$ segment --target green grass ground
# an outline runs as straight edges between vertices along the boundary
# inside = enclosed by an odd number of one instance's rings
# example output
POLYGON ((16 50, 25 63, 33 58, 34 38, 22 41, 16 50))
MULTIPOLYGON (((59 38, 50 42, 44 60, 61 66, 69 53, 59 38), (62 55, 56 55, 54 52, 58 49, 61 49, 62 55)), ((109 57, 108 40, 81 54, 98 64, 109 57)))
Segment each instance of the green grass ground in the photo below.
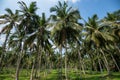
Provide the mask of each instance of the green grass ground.
MULTIPOLYGON (((112 72, 112 75, 108 77, 108 76, 105 75, 108 73, 105 72, 102 74, 94 72, 93 72, 91 75, 88 71, 86 75, 80 74, 82 75, 78 75, 75 71, 69 71, 68 76, 69 80, 120 80, 120 73, 118 72, 112 72)), ((40 75, 41 75, 41 79, 39 80, 58 80, 58 77, 59 73, 58 75, 57 70, 53 70, 49 72, 48 72, 46 76, 45 77, 45 72, 41 72, 40 75)), ((13 69, 9 69, 11 70, 3 70, 2 74, 1 72, 0 75, 0 80, 14 80, 15 74, 14 76, 15 70, 13 69)), ((29 80, 30 75, 30 71, 24 70, 23 69, 20 73, 20 80, 29 80)), ((64 73, 63 74, 64 76, 64 73)))

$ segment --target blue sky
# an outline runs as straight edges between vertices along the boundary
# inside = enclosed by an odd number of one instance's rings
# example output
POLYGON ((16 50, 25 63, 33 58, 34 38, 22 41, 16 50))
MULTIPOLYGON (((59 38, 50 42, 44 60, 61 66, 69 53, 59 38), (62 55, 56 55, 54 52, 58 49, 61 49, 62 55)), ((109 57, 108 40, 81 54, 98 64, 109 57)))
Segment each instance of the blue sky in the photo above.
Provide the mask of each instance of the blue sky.
MULTIPOLYGON (((64 1, 68 1, 70 5, 76 7, 74 8, 78 8, 82 17, 86 19, 89 17, 90 17, 94 14, 99 14, 97 15, 101 18, 106 15, 107 12, 112 12, 116 10, 120 9, 120 0, 66 0, 64 1)), ((37 6, 39 7, 38 12, 38 14, 42 14, 40 13, 44 12, 48 15, 46 16, 49 16, 49 11, 50 7, 55 6, 53 5, 57 4, 57 1, 59 0, 22 0, 27 4, 28 4, 32 1, 37 1, 37 6)), ((5 10, 3 9, 7 8, 11 8, 13 10, 17 9, 18 7, 19 9, 19 5, 16 3, 21 0, 0 0, 0 14, 6 13, 5 12, 5 10)), ((65 0, 61 0, 59 1, 63 1, 65 0)))
MULTIPOLYGON (((70 5, 78 9, 79 9, 80 13, 83 18, 87 20, 87 18, 92 16, 93 14, 97 14, 99 18, 102 18, 107 15, 105 14, 108 12, 112 12, 117 10, 120 9, 120 0, 66 0, 64 1, 68 1, 70 5)), ((37 5, 39 8, 37 12, 37 13, 41 15, 42 12, 45 12, 48 17, 50 14, 49 9, 56 4, 57 4, 58 0, 22 0, 27 4, 28 4, 33 1, 36 1, 37 3, 37 5)), ((5 12, 5 8, 9 8, 13 10, 14 11, 15 9, 19 9, 19 5, 16 3, 21 0, 0 0, 0 14, 4 14, 5 12)), ((3 42, 4 40, 4 38, 2 38, 1 37, 0 42, 3 42)), ((2 29, 1 25, 0 27, 0 31, 2 29)), ((63 1, 65 0, 61 0, 59 1, 63 1)))
POLYGON ((79 7, 79 11, 81 12, 81 16, 86 19, 89 17, 90 17, 94 14, 96 14, 101 18, 102 18, 107 15, 105 14, 108 12, 112 12, 117 10, 120 9, 120 0, 82 0, 78 3, 76 3, 79 7))

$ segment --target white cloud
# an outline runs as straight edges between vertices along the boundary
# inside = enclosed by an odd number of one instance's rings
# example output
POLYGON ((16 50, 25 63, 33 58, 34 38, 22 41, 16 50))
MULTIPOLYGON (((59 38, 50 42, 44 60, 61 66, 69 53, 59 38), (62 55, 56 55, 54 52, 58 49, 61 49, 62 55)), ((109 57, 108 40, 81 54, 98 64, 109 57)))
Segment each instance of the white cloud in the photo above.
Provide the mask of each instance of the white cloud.
POLYGON ((58 2, 60 0, 50 0, 48 1, 54 2, 58 2))
POLYGON ((81 0, 50 0, 48 1, 55 2, 61 1, 65 1, 68 2, 66 1, 70 2, 75 3, 81 0))
POLYGON ((75 3, 81 0, 72 0, 73 3, 75 3))
POLYGON ((81 0, 63 0, 66 1, 70 2, 75 3, 81 0))

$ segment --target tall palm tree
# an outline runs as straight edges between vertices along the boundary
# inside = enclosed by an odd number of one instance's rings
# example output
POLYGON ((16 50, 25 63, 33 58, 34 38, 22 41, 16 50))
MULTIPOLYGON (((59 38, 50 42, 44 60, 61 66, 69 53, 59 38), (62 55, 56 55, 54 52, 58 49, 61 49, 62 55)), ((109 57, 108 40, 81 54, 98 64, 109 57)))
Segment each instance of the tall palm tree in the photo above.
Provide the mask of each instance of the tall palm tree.
POLYGON ((23 42, 27 34, 29 34, 33 32, 36 27, 39 27, 37 26, 36 26, 38 18, 37 17, 36 13, 37 7, 36 6, 36 2, 31 2, 30 6, 28 8, 27 6, 23 1, 19 2, 18 1, 19 5, 20 3, 21 9, 16 11, 20 12, 21 16, 20 14, 20 20, 18 25, 17 26, 15 33, 12 35, 17 35, 12 38, 15 38, 16 37, 18 41, 17 40, 18 44, 17 44, 19 48, 18 52, 19 51, 17 63, 16 74, 15 80, 19 80, 19 74, 21 61, 24 55, 25 51, 24 46, 23 48, 23 43, 25 42, 23 42))
MULTIPOLYGON (((115 50, 116 48, 117 53, 116 54, 111 54, 111 56, 113 59, 114 63, 115 63, 117 68, 119 69, 117 70, 120 70, 119 67, 117 67, 119 63, 120 62, 116 62, 116 60, 114 58, 115 55, 120 55, 118 53, 120 53, 120 46, 119 48, 120 44, 120 41, 119 43, 120 39, 120 15, 119 17, 120 13, 120 10, 116 11, 112 13, 107 13, 107 16, 105 18, 104 17, 102 21, 103 25, 106 25, 107 27, 108 32, 109 32, 110 34, 111 32, 114 37, 115 38, 113 42, 112 42, 114 46, 115 50)), ((114 51, 114 53, 115 53, 115 52, 114 51)))
POLYGON ((19 32, 16 31, 16 32, 11 35, 9 40, 8 41, 8 47, 13 48, 11 49, 16 50, 17 60, 16 64, 18 65, 16 67, 15 80, 19 80, 19 75, 21 63, 21 61, 24 55, 25 51, 25 49, 23 47, 24 35, 19 32))
MULTIPOLYGON (((7 8, 5 9, 7 13, 3 15, 0 16, 1 21, 2 20, 1 24, 5 24, 4 25, 0 33, 1 34, 5 34, 6 35, 5 40, 3 44, 4 52, 6 51, 6 45, 8 44, 6 44, 10 35, 10 33, 13 31, 10 31, 14 29, 13 28, 15 29, 19 23, 19 14, 17 10, 16 10, 14 14, 11 9, 7 8)), ((0 66, 1 68, 1 64, 3 56, 4 55, 1 55, 0 66)))
MULTIPOLYGON (((81 24, 78 23, 78 20, 81 18, 78 10, 77 9, 73 9, 71 6, 70 8, 66 2, 61 3, 59 0, 58 5, 54 5, 56 6, 50 8, 50 12, 55 12, 55 14, 50 16, 51 20, 51 22, 50 26, 52 26, 52 28, 51 35, 55 43, 59 48, 61 55, 61 61, 62 59, 62 49, 63 47, 66 48, 66 52, 67 52, 67 46, 68 44, 66 43, 70 43, 70 42, 78 40, 78 36, 81 29, 81 24)), ((67 61, 66 63, 67 59, 67 55, 66 55, 67 53, 65 53, 65 74, 66 80, 68 79, 67 76, 67 61)), ((60 64, 62 65, 62 63, 60 64)), ((60 67, 62 68, 62 66, 60 67)), ((62 73, 62 70, 61 71, 62 73)), ((62 79, 62 76, 61 77, 62 79)))
POLYGON ((39 26, 37 30, 36 28, 36 31, 27 38, 24 45, 26 46, 24 47, 29 47, 31 44, 36 43, 37 53, 37 55, 36 55, 38 59, 37 62, 38 60, 38 66, 37 64, 38 67, 36 68, 40 69, 36 71, 40 71, 41 60, 43 49, 44 51, 48 50, 50 45, 51 45, 49 41, 49 32, 47 29, 46 31, 47 21, 45 17, 45 14, 43 13, 41 18, 39 18, 39 22, 38 25, 39 23, 38 27, 39 26))
POLYGON ((108 74, 110 74, 110 70, 108 62, 106 57, 102 49, 103 46, 104 48, 107 44, 107 42, 115 40, 114 39, 110 34, 110 33, 104 31, 104 29, 102 25, 101 27, 101 23, 99 23, 97 15, 93 15, 93 17, 92 18, 88 18, 88 23, 86 23, 86 30, 88 34, 87 35, 85 40, 87 41, 89 45, 93 45, 96 50, 99 51, 99 49, 102 54, 104 58, 106 69, 107 67, 108 74))
POLYGON ((119 46, 120 34, 120 15, 119 17, 120 13, 120 10, 116 11, 112 13, 107 13, 107 16, 102 20, 103 24, 108 26, 109 27, 108 30, 112 33, 114 33, 112 34, 116 37, 115 38, 114 44, 117 49, 118 49, 118 50, 120 54, 120 48, 117 46, 119 46))

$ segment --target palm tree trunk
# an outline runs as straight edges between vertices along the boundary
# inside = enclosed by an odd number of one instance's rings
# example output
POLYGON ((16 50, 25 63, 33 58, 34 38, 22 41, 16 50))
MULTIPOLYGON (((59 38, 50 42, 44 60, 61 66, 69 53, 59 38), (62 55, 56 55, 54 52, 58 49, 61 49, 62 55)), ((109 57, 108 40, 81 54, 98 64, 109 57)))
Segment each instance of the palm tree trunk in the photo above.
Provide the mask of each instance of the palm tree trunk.
POLYGON ((84 62, 83 64, 82 59, 80 51, 78 49, 79 59, 79 61, 80 73, 81 76, 81 69, 82 69, 84 76, 86 74, 85 71, 84 66, 84 62))
POLYGON ((67 49, 66 47, 65 59, 65 76, 66 80, 68 80, 67 73, 67 49))
POLYGON ((36 77, 40 78, 40 73, 41 67, 41 63, 42 51, 41 50, 43 49, 39 49, 40 51, 38 54, 38 65, 37 70, 38 68, 37 73, 38 76, 36 77))
POLYGON ((106 57, 102 49, 100 49, 105 61, 105 65, 107 69, 108 73, 109 76, 110 74, 110 70, 108 62, 106 57))
POLYGON ((97 48, 97 54, 98 62, 101 74, 103 72, 101 62, 100 61, 100 57, 99 59, 100 55, 97 48))
POLYGON ((38 48, 37 51, 37 58, 36 56, 37 61, 35 74, 35 78, 40 78, 40 71, 41 67, 40 69, 41 63, 42 51, 41 46, 38 45, 37 48, 38 48))
POLYGON ((19 74, 21 61, 22 57, 20 57, 22 56, 18 57, 17 64, 16 73, 15 80, 19 80, 19 74))
POLYGON ((46 78, 47 74, 48 70, 47 72, 48 66, 48 59, 49 57, 46 50, 45 53, 45 69, 44 74, 45 80, 48 78, 46 78))
POLYGON ((0 73, 2 69, 2 62, 4 54, 3 56, 4 51, 1 55, 0 60, 0 73))
POLYGON ((120 69, 115 59, 112 54, 110 54, 118 70, 120 73, 120 69))
POLYGON ((98 56, 98 61, 100 70, 101 74, 103 72, 101 63, 99 58, 98 56))
POLYGON ((93 68, 96 72, 97 70, 97 66, 96 68, 95 60, 93 60, 93 68))
POLYGON ((63 80, 62 71, 62 44, 60 47, 60 74, 58 78, 60 79, 58 80, 63 80))
POLYGON ((7 33, 9 34, 7 34, 4 42, 2 48, 3 46, 3 50, 4 50, 2 54, 1 53, 0 62, 0 72, 2 69, 2 62, 4 54, 6 51, 6 45, 9 35, 10 32, 7 33))
POLYGON ((31 73, 30 80, 33 80, 33 76, 35 64, 35 61, 33 61, 33 63, 31 73))

